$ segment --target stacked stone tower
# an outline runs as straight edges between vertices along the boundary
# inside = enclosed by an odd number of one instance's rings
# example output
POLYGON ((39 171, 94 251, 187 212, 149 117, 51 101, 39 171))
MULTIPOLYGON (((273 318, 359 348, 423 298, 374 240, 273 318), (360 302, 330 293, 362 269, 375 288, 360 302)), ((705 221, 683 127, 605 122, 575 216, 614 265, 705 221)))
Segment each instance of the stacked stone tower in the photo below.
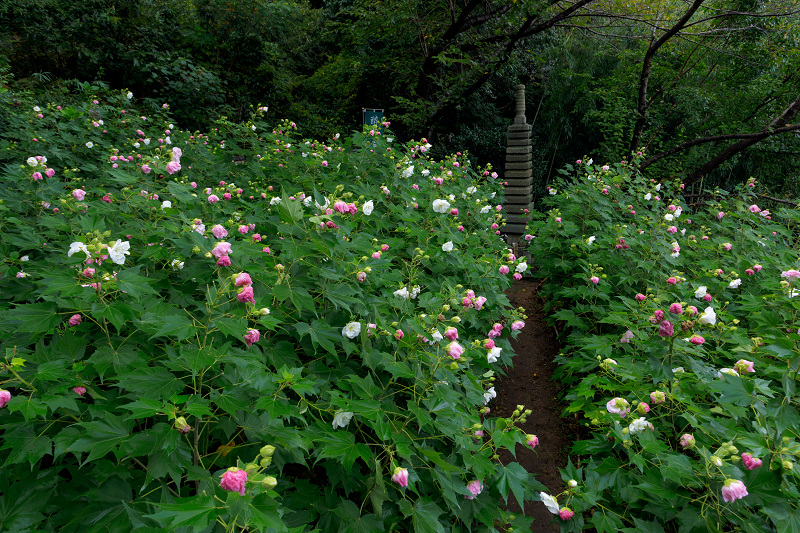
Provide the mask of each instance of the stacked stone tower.
POLYGON ((526 122, 525 109, 525 85, 516 85, 516 110, 514 122, 508 128, 508 134, 505 169, 503 177, 505 184, 505 200, 504 209, 507 223, 500 230, 508 236, 508 243, 512 245, 525 244, 519 240, 524 231, 529 218, 528 214, 533 208, 532 150, 531 139, 531 125, 526 122))

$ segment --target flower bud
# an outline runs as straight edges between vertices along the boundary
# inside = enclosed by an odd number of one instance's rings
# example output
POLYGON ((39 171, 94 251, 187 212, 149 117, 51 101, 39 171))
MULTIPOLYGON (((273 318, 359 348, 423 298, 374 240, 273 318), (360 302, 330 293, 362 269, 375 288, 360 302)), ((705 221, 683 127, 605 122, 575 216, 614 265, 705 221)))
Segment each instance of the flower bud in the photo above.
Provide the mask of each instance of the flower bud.
POLYGON ((576 480, 572 479, 570 479, 567 483, 567 484, 569 488, 573 488, 577 487, 578 483, 576 480))
POLYGON ((266 468, 270 466, 272 462, 272 457, 265 457, 260 461, 260 465, 262 468, 266 468))
POLYGON ((793 470, 793 464, 791 461, 787 460, 783 460, 781 464, 784 469, 789 471, 793 470))
POLYGON ((248 463, 245 468, 246 474, 247 472, 248 477, 254 475, 258 470, 258 465, 257 465, 253 463, 248 463))
POLYGON ((188 434, 192 429, 190 425, 189 425, 184 417, 179 417, 175 419, 175 423, 174 428, 180 433, 184 434, 188 434))
POLYGON ((270 445, 264 445, 260 450, 260 455, 264 457, 272 457, 276 449, 274 446, 270 445))
POLYGON ((277 485, 278 482, 276 478, 272 476, 267 476, 261 481, 262 487, 266 490, 270 490, 274 489, 277 485))

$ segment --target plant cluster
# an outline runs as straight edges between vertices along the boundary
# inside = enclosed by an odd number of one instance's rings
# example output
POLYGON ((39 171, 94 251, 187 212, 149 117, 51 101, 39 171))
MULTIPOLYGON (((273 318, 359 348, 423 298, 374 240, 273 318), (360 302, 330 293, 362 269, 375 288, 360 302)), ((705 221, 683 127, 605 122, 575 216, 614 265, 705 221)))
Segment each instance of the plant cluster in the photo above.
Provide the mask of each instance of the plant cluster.
POLYGON ((798 225, 800 214, 796 209, 767 210, 756 194, 758 183, 752 178, 733 194, 715 189, 712 199, 693 207, 684 203, 680 181, 655 182, 632 170, 637 162, 599 166, 588 160, 569 165, 546 197, 547 212, 531 223, 529 237, 537 275, 548 280, 542 287, 553 321, 563 327, 564 352, 558 357, 560 378, 568 387, 566 413, 580 415, 586 435, 572 448, 579 461, 561 473, 568 485, 563 492, 541 495, 548 508, 562 519, 562 532, 594 527, 597 531, 792 531, 800 526, 798 479, 795 466, 800 456, 800 419, 796 389, 800 365, 798 225))
POLYGON ((539 443, 516 426, 531 412, 522 406, 509 418, 490 417, 496 374, 513 359, 509 340, 525 325, 523 311, 511 308, 503 292, 528 266, 508 250, 499 235, 502 193, 490 169, 474 169, 460 152, 440 161, 430 160, 428 142, 395 143, 388 124, 322 142, 302 139, 291 121, 271 122, 266 106, 253 110, 251 121, 236 125, 221 119, 208 133, 184 131, 170 124, 166 105, 150 116, 137 111, 133 93, 101 93, 87 101, 32 102, 20 97, 3 100, 9 127, 0 133, 1 276, 0 445, 0 525, 8 531, 446 531, 530 527, 530 520, 502 510, 501 499, 536 500, 539 484, 518 463, 500 464, 498 451, 539 443))

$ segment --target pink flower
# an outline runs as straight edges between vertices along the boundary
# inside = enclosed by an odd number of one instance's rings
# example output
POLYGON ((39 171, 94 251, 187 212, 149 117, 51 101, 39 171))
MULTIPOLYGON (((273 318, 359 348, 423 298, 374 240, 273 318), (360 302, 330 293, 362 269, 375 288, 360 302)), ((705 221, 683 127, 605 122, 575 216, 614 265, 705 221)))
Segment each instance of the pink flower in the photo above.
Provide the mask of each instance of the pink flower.
POLYGON ((357 273, 356 277, 359 282, 364 282, 367 276, 366 272, 362 271, 361 271, 357 273))
POLYGON ((698 314, 698 309, 694 306, 688 306, 686 310, 688 315, 689 316, 693 316, 697 314, 698 314))
POLYGON ((255 242, 260 242, 262 239, 261 235, 257 233, 252 236, 252 240, 255 242))
POLYGON ((675 277, 671 277, 667 279, 667 283, 670 284, 674 285, 677 284, 677 280, 675 277))
POLYGON ((596 276, 592 276, 590 279, 590 283, 591 282, 594 284, 598 284, 600 280, 600 278, 596 276))
POLYGON ((533 240, 534 236, 530 234, 526 234, 524 237, 524 238, 527 242, 531 242, 533 240))
POLYGON ((225 192, 223 195, 223 199, 226 200, 230 200, 232 196, 229 192, 225 192))
POLYGON ((237 229, 240 234, 247 234, 250 230, 249 226, 247 225, 240 225, 237 229))
POLYGON ((751 213, 759 213, 761 210, 755 203, 748 208, 751 213))
POLYGON ((253 344, 259 341, 260 337, 260 331, 253 329, 248 329, 246 333, 242 336, 247 345, 249 348, 253 344))
POLYGON ((382 253, 377 251, 373 253, 372 256, 373 259, 380 259, 382 253))
POLYGON ((655 391, 650 393, 650 397, 651 401, 655 404, 660 404, 665 402, 666 397, 665 393, 664 393, 660 391, 655 391))
POLYGON ((712 301, 712 296, 709 294, 705 294, 703 298, 704 301, 708 302, 712 301))
POLYGON ((346 203, 342 201, 337 201, 336 203, 335 201, 333 208, 334 210, 339 212, 340 213, 347 213, 349 212, 348 208, 347 203, 346 203))
POLYGON ((567 507, 564 507, 559 510, 559 517, 562 521, 566 521, 571 519, 574 515, 575 513, 567 507))
POLYGON ((444 335, 448 340, 452 341, 456 341, 458 338, 458 333, 456 328, 452 327, 449 327, 445 330, 444 335))
POLYGON ((213 227, 211 231, 214 236, 215 237, 219 239, 226 237, 228 234, 227 230, 221 225, 218 224, 213 227))
POLYGON ((753 266, 753 270, 756 272, 760 272, 762 269, 763 268, 762 265, 758 264, 757 264, 753 266))
POLYGON ((735 364, 734 367, 740 374, 745 373, 751 373, 755 372, 754 367, 754 362, 743 359, 739 359, 735 364))
POLYGON ((229 256, 228 255, 224 255, 220 257, 216 260, 216 265, 220 267, 227 267, 231 266, 231 261, 229 256))
POLYGON ((532 448, 532 449, 536 447, 539 443, 539 439, 536 435, 528 434, 526 436, 526 445, 532 448))
POLYGON ((459 359, 463 353, 464 349, 459 343, 453 341, 447 345, 446 350, 448 355, 454 359, 459 359))
POLYGON ((488 339, 484 341, 484 348, 487 348, 485 349, 490 350, 495 347, 495 343, 492 339, 488 339))
POLYGON ((73 198, 79 201, 83 201, 86 193, 81 189, 76 189, 72 191, 72 194, 73 198))
POLYGON ((606 406, 609 413, 615 414, 619 414, 623 418, 629 413, 629 409, 630 405, 628 401, 624 399, 619 397, 615 397, 607 402, 606 406))
POLYGON ((450 210, 450 215, 455 216, 456 216, 460 213, 459 212, 457 208, 454 208, 450 210))
POLYGON ((683 313, 683 309, 681 304, 679 303, 674 303, 670 305, 669 312, 674 314, 678 314, 679 315, 683 313))
POLYGON ((558 223, 561 223, 561 219, 562 221, 561 217, 556 217, 555 221, 558 223))
POLYGON ((83 276, 87 278, 91 278, 95 274, 96 270, 90 267, 85 269, 82 273, 83 276))
POLYGON ((621 344, 622 343, 630 343, 630 340, 634 338, 634 334, 631 330, 627 330, 622 336, 620 339, 621 344))
POLYGON ((142 170, 145 174, 149 174, 151 172, 151 168, 147 164, 143 164, 141 168, 142 170))
POLYGON ((689 340, 689 342, 695 345, 700 345, 704 344, 705 340, 702 336, 698 335, 692 335, 689 340))
POLYGON ((742 498, 748 495, 747 490, 743 482, 738 480, 726 479, 725 483, 721 490, 723 499, 726 503, 729 503, 742 498))
POLYGON ((402 488, 408 487, 408 482, 409 474, 407 468, 402 468, 398 466, 395 469, 392 477, 392 481, 398 483, 402 488))
POLYGON ((72 389, 77 395, 82 396, 85 394, 87 389, 85 387, 81 386, 77 386, 72 389))
POLYGON ((512 277, 513 277, 513 279, 518 281, 522 279, 523 278, 522 274, 518 273, 514 273, 512 277))
POLYGON ((473 302, 475 310, 480 310, 487 300, 487 298, 482 296, 478 296, 473 302))
POLYGON ((788 270, 781 273, 781 277, 787 278, 793 280, 800 278, 800 271, 793 269, 789 270, 788 270))
POLYGON ((244 303, 248 302, 255 303, 253 289, 251 286, 246 286, 239 290, 237 297, 238 301, 244 303))
POLYGON ((667 231, 671 234, 673 234, 677 233, 678 230, 676 226, 670 226, 667 231))
POLYGON ((250 275, 246 273, 241 273, 236 276, 235 282, 235 286, 238 287, 244 286, 248 286, 252 285, 252 281, 250 275))
POLYGON ((386 244, 382 244, 381 247, 381 251, 385 252, 389 250, 389 246, 386 244))
POLYGON ((637 406, 637 410, 641 415, 647 414, 650 410, 650 406, 645 402, 640 402, 637 406))
POLYGON ((641 303, 642 302, 646 299, 646 296, 644 294, 638 293, 635 297, 636 301, 641 303))
POLYGON ((171 161, 166 165, 166 169, 167 171, 170 175, 175 173, 181 170, 181 166, 179 162, 175 161, 171 161))
POLYGON ((75 326, 79 325, 82 321, 82 318, 80 314, 74 314, 74 315, 70 317, 68 322, 70 326, 75 326))
POLYGON ((6 407, 10 400, 12 396, 10 392, 6 390, 0 389, 0 408, 6 407))
POLYGON ((509 267, 505 265, 504 265, 499 268, 499 273, 504 275, 509 273, 509 267))
POLYGON ((262 252, 267 254, 270 255, 271 253, 271 251, 269 247, 264 247, 262 250, 262 252))
POLYGON ((213 194, 212 194, 208 196, 208 202, 212 204, 219 202, 219 198, 217 195, 213 194))
POLYGON ((110 195, 106 194, 101 199, 103 202, 108 203, 112 203, 112 199, 110 195))
POLYGON ((223 475, 221 479, 220 487, 226 491, 237 492, 243 496, 245 493, 245 484, 247 480, 247 475, 246 471, 235 467, 230 467, 223 475))
POLYGON ((746 269, 745 272, 747 275, 751 276, 755 274, 755 271, 752 269, 746 269))
POLYGON ((471 494, 464 497, 468 499, 473 499, 482 492, 483 488, 484 488, 482 484, 477 480, 472 480, 467 486, 467 488, 471 494))
POLYGON ((732 249, 732 244, 730 243, 724 243, 723 246, 726 251, 728 251, 732 249))
POLYGON ((722 219, 724 217, 725 213, 724 212, 720 212, 717 214, 717 218, 720 219, 722 219))
POLYGON ((222 241, 217 243, 211 252, 213 256, 219 258, 223 256, 226 256, 232 253, 231 244, 224 241, 222 241))
POLYGON ((752 470, 761 466, 763 462, 761 459, 753 457, 751 453, 742 453, 741 456, 743 463, 748 470, 752 470))
POLYGON ((516 320, 518 321, 513 322, 510 327, 511 331, 517 331, 523 329, 525 326, 525 322, 520 320, 516 320))
POLYGON ((681 447, 685 449, 689 449, 695 446, 696 442, 695 438, 690 434, 685 434, 681 436, 679 443, 681 447))
POLYGON ((401 329, 397 329, 394 336, 396 338, 394 339, 401 340, 403 337, 404 339, 404 333, 401 329))
POLYGON ((42 180, 43 178, 41 173, 37 171, 32 174, 32 179, 33 177, 34 181, 42 180))
POLYGON ((50 168, 49 168, 45 170, 45 175, 49 178, 53 177, 55 173, 54 169, 50 168))
POLYGON ((670 337, 674 334, 674 330, 673 326, 671 322, 667 320, 663 320, 660 325, 658 334, 662 337, 670 337))
POLYGON ((323 167, 327 167, 328 166, 328 162, 324 160, 323 159, 322 163, 321 163, 323 167))

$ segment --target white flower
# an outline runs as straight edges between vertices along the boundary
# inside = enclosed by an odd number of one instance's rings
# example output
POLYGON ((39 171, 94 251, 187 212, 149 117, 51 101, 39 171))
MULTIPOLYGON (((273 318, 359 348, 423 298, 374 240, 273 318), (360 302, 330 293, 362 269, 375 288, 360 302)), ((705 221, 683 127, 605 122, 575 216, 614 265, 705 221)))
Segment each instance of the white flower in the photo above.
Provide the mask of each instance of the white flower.
POLYGON ((168 145, 172 145, 170 136, 166 136, 165 139, 165 143, 168 145))
POLYGON ((674 217, 676 218, 680 216, 682 213, 682 208, 678 206, 674 213, 674 217))
POLYGON ((387 137, 386 139, 387 143, 392 143, 394 139, 391 137, 387 137))
POLYGON ((454 194, 450 194, 449 196, 448 194, 448 199, 451 201, 455 201, 455 196, 454 194))
POLYGON ((180 259, 175 259, 169 264, 171 265, 173 269, 179 269, 177 270, 183 269, 185 264, 184 262, 179 260, 180 259))
POLYGON ((676 251, 669 255, 671 255, 671 257, 676 258, 680 256, 680 252, 678 251, 676 251))
POLYGON ((477 193, 477 187, 473 186, 466 188, 466 192, 469 194, 474 194, 476 191, 477 193))
POLYGON ((25 262, 29 261, 29 256, 27 255, 20 257, 20 261, 25 262))
POLYGON ((451 241, 449 241, 445 243, 441 247, 444 252, 451 252, 453 249, 453 242, 451 241))
POLYGON ((498 359, 500 355, 500 353, 502 349, 499 347, 494 347, 488 352, 487 353, 487 357, 488 363, 495 363, 498 359))
POLYGON ((423 177, 426 177, 430 174, 430 170, 428 169, 424 169, 421 173, 423 177))
POLYGON ((518 273, 523 273, 526 271, 528 267, 527 262, 523 261, 516 266, 515 271, 518 273))
POLYGON ((407 178, 413 175, 414 170, 414 166, 413 165, 408 167, 402 172, 402 177, 407 178))
POLYGON ((140 148, 141 144, 139 142, 135 142, 133 145, 136 149, 140 148))
POLYGON ((125 255, 129 255, 130 244, 129 241, 125 241, 117 240, 112 246, 108 248, 108 254, 113 262, 120 265, 124 264, 125 259, 125 255))
POLYGON ((126 97, 128 100, 132 99, 133 95, 133 93, 132 92, 128 92, 126 96, 126 97))
POLYGON ((166 200, 162 202, 161 210, 166 209, 173 207, 172 206, 171 201, 167 200, 166 200))
POLYGON ((682 374, 686 372, 682 366, 680 367, 676 367, 672 369, 674 375, 675 374, 682 374))
POLYGON ((447 213, 450 208, 450 204, 447 200, 439 199, 435 199, 432 204, 433 210, 438 213, 447 213))
POLYGON ((262 316, 266 316, 270 314, 270 309, 266 307, 265 307, 258 310, 258 314, 259 314, 262 316))
POLYGON ((552 196, 556 195, 558 191, 554 188, 552 188, 549 190, 549 194, 552 196))
POLYGON ((668 213, 664 215, 664 219, 669 222, 673 221, 674 217, 674 215, 670 213, 668 213))
POLYGON ((28 165, 32 167, 36 167, 38 164, 38 162, 36 158, 34 157, 29 157, 26 161, 28 165))
POLYGON ((81 251, 86 254, 87 260, 90 256, 90 253, 85 243, 79 241, 71 243, 70 248, 68 252, 68 257, 71 257, 75 252, 81 251))
POLYGON ((698 323, 700 324, 715 325, 717 317, 715 312, 712 307, 707 307, 704 312, 698 319, 698 323))
POLYGON ((85 145, 86 147, 91 149, 94 146, 92 142, 90 141, 88 142, 86 142, 85 145))
POLYGON ((686 232, 686 228, 684 228, 680 230, 681 237, 682 236, 684 236, 686 232))
POLYGON ((313 199, 311 196, 306 196, 308 197, 304 198, 302 202, 305 207, 309 206, 313 199))
POLYGON ((370 201, 365 202, 362 207, 363 214, 368 216, 373 212, 374 208, 374 203, 371 199, 370 201))
POLYGON ((648 201, 651 200, 652 196, 651 193, 647 193, 644 197, 644 200, 648 201))
POLYGON ((437 330, 439 329, 433 329, 431 332, 432 343, 431 341, 430 344, 434 344, 443 340, 443 335, 437 330))
POLYGON ((729 368, 721 368, 717 373, 717 377, 721 379, 723 379, 725 374, 736 376, 739 376, 739 374, 735 369, 729 368))
POLYGON ((421 290, 420 286, 416 285, 418 286, 414 286, 410 292, 410 297, 411 299, 415 299, 419 294, 421 290))
POLYGON ((702 299, 707 293, 707 287, 705 286, 700 286, 695 292, 694 294, 695 298, 702 299))
POLYGON ((490 212, 491 208, 491 206, 487 205, 483 207, 482 207, 480 211, 481 214, 485 214, 490 212))
POLYGON ((586 242, 588 244, 586 245, 590 245, 596 240, 596 236, 593 235, 588 238, 586 242))
POLYGON ((315 206, 318 210, 322 211, 326 210, 329 206, 330 205, 330 201, 326 198, 324 198, 324 204, 320 204, 315 201, 315 206))
POLYGON ((645 429, 649 427, 648 423, 645 417, 640 417, 632 422, 628 427, 629 433, 634 434, 645 429))
POLYGON ((174 129, 174 125, 170 123, 168 126, 168 127, 170 130, 174 129))
POLYGON ((342 331, 342 335, 352 339, 359 335, 361 331, 361 326, 360 322, 350 322, 344 327, 342 331))
POLYGON ((36 113, 38 113, 42 110, 38 107, 40 106, 34 106, 33 109, 36 113))
POLYGON ((252 125, 251 127, 252 131, 256 131, 256 129, 257 129, 255 125, 252 125))
POLYGON ((354 415, 354 412, 344 412, 340 410, 335 413, 335 415, 332 424, 333 429, 342 428, 346 427, 349 423, 354 415))
POLYGON ((544 492, 540 492, 539 495, 541 500, 545 505, 548 510, 553 514, 558 515, 559 511, 559 505, 557 499, 551 495, 544 492))
POLYGON ((149 145, 150 144, 150 140, 149 138, 145 138, 143 141, 145 145, 149 145))
POLYGON ((655 189, 658 193, 659 192, 661 188, 661 184, 660 183, 656 185, 655 189))
POLYGON ((407 288, 405 287, 404 287, 400 289, 393 292, 394 296, 395 296, 402 299, 408 299, 410 298, 410 294, 407 288))
POLYGON ((593 159, 590 158, 586 163, 588 165, 592 165, 593 163, 593 159))
POLYGON ((98 122, 101 126, 104 125, 104 121, 101 119, 99 120, 98 121, 98 122))
POLYGON ((740 278, 739 278, 732 280, 729 284, 729 288, 737 288, 741 285, 742 281, 740 278))
POLYGON ((206 227, 204 224, 200 224, 198 225, 194 225, 193 229, 197 232, 202 235, 205 233, 206 227))
POLYGON ((489 401, 497 396, 497 394, 494 388, 495 387, 490 387, 484 394, 484 404, 488 404, 489 401))
POLYGON ((270 205, 275 205, 280 204, 281 200, 281 198, 279 197, 272 197, 270 201, 270 205))

